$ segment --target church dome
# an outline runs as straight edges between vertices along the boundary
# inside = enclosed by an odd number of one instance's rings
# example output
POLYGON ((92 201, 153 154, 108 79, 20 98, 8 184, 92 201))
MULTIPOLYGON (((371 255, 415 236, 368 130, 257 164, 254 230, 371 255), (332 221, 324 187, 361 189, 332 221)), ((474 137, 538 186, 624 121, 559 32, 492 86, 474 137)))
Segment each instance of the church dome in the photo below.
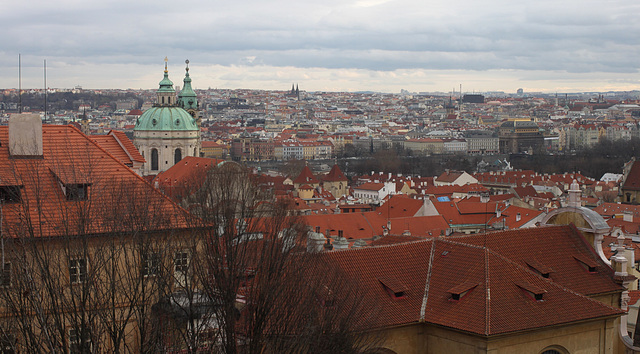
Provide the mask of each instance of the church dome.
POLYGON ((160 106, 156 107, 152 107, 144 112, 137 121, 134 130, 143 131, 198 131, 199 129, 194 118, 186 111, 182 108, 173 106, 160 106))
MULTIPOLYGON (((159 88, 156 92, 157 96, 157 103, 151 108, 147 110, 139 117, 133 131, 199 131, 197 123, 193 116, 183 108, 176 101, 176 93, 172 81, 168 78, 167 60, 165 57, 165 65, 164 76, 162 80, 159 84, 159 88)), ((190 79, 187 71, 188 84, 190 89, 190 79)))

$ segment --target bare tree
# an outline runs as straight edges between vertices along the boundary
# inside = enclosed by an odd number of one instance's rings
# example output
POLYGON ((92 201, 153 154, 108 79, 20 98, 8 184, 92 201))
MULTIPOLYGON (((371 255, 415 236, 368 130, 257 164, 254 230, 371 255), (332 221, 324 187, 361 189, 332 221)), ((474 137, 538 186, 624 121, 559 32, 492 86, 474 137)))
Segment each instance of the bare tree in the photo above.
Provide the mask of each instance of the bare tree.
MULTIPOLYGON (((187 347, 193 350, 204 345, 226 353, 248 352, 256 353, 268 350, 275 352, 305 352, 313 342, 314 350, 322 348, 322 343, 331 343, 325 352, 331 352, 339 346, 342 352, 353 352, 366 345, 357 334, 366 321, 355 292, 345 284, 340 284, 341 277, 323 261, 323 257, 305 251, 308 229, 290 209, 287 201, 278 200, 268 191, 258 188, 256 177, 245 167, 233 163, 222 165, 211 170, 199 189, 189 199, 189 209, 199 217, 200 224, 192 228, 205 235, 192 238, 200 242, 192 258, 191 270, 201 292, 184 303, 193 308, 193 301, 208 304, 198 312, 200 328, 194 323, 188 325, 195 334, 187 347)), ((183 312, 194 314, 191 310, 183 312)))

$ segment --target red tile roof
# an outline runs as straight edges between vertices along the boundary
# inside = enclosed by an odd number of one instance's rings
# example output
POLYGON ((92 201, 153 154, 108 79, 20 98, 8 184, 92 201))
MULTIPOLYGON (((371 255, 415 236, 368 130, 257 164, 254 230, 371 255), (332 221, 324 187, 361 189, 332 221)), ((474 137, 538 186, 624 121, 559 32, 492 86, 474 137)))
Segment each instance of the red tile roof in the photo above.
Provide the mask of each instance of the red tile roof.
POLYGON ((120 218, 116 221, 111 213, 135 213, 134 208, 140 207, 139 212, 147 213, 152 212, 164 215, 164 222, 152 227, 159 229, 185 227, 184 221, 178 219, 181 209, 106 150, 73 126, 44 125, 42 129, 43 147, 43 156, 39 158, 10 158, 8 146, 8 126, 0 127, 0 176, 8 185, 20 185, 21 203, 6 203, 3 208, 5 232, 9 234, 13 231, 20 230, 21 224, 26 218, 33 225, 39 226, 32 229, 35 237, 67 235, 79 232, 85 234, 96 234, 113 231, 125 226, 120 218), (65 193, 66 188, 74 188, 64 184, 85 185, 88 191, 87 199, 71 200, 65 193), (136 201, 144 201, 145 207, 137 206, 136 201), (79 220, 80 216, 92 222, 86 223, 79 220), (10 173, 14 178, 5 178, 10 173))
POLYGON ((324 181, 335 182, 342 181, 347 182, 348 180, 341 170, 337 164, 334 164, 334 165, 330 171, 323 179, 324 181))
POLYGON ((226 160, 188 156, 185 157, 172 167, 156 176, 154 182, 168 195, 180 199, 189 195, 201 186, 208 171, 212 168, 217 166, 226 160))
POLYGON ((313 174, 310 169, 306 164, 300 173, 293 182, 296 184, 318 184, 319 182, 315 176, 313 174))
POLYGON ((352 274, 350 281, 363 293, 362 300, 375 317, 374 327, 385 327, 417 323, 422 321, 484 336, 489 336, 586 320, 621 316, 624 312, 582 295, 566 284, 575 285, 573 281, 562 278, 566 273, 589 284, 591 279, 597 279, 592 287, 585 288, 591 293, 601 291, 600 286, 610 291, 621 291, 620 287, 613 283, 611 272, 601 269, 594 275, 573 266, 576 261, 570 256, 585 247, 579 246, 577 251, 566 252, 575 240, 573 233, 578 232, 566 227, 559 227, 554 230, 536 229, 526 235, 535 238, 536 233, 541 237, 552 235, 556 236, 555 243, 565 246, 558 249, 550 248, 545 244, 523 247, 521 243, 512 240, 513 234, 509 232, 492 234, 492 243, 486 247, 475 244, 474 238, 438 238, 422 241, 352 250, 328 252, 323 254, 330 263, 352 274), (524 249, 529 257, 543 251, 550 255, 539 262, 552 262, 560 270, 548 279, 539 275, 503 245, 514 245, 524 249), (402 297, 393 297, 385 288, 385 284, 401 285, 402 297), (542 294, 542 302, 535 299, 535 293, 542 294), (457 292, 461 296, 456 301, 451 292, 457 292), (510 259, 503 251, 516 257, 510 259), (564 265, 568 265, 570 270, 563 270, 564 265))
POLYGON ((355 191, 356 189, 361 190, 378 191, 383 188, 384 188, 385 184, 383 183, 378 183, 368 182, 366 183, 365 183, 356 187, 353 187, 355 191))
POLYGON ((386 218, 413 217, 420 209, 424 205, 424 200, 418 199, 414 199, 404 195, 394 195, 383 203, 376 211, 382 216, 386 218))
POLYGON ((134 162, 144 163, 145 160, 127 136, 122 132, 112 130, 106 135, 93 135, 89 137, 100 145, 104 149, 108 151, 115 157, 127 166, 132 167, 134 162))
POLYGON ((441 182, 446 182, 451 183, 458 179, 459 177, 463 175, 463 172, 452 171, 448 171, 443 173, 438 177, 434 181, 441 182))

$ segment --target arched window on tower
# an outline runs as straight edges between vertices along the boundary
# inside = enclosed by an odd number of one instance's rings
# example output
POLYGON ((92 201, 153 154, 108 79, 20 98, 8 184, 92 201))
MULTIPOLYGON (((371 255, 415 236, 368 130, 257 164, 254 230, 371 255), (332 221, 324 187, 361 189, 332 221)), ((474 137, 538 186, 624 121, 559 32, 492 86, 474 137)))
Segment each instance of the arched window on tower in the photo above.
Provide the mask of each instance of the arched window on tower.
POLYGON ((158 150, 154 148, 151 151, 151 169, 152 171, 156 171, 159 169, 158 166, 158 150))
POLYGON ((174 153, 174 164, 177 164, 182 158, 182 153, 180 148, 177 148, 174 153))

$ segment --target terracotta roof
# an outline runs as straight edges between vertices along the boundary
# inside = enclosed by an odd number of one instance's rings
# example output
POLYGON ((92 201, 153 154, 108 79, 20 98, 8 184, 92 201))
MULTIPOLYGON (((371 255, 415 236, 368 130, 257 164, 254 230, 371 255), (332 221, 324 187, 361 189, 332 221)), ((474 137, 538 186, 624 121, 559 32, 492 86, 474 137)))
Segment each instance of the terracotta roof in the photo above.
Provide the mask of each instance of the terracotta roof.
MULTIPOLYGON (((512 241, 512 234, 507 232, 492 234, 493 243, 485 247, 474 244, 474 238, 436 238, 423 241, 384 246, 329 252, 322 254, 333 264, 352 274, 350 281, 363 292, 362 300, 376 319, 373 327, 385 327, 410 324, 422 321, 484 336, 494 335, 587 320, 620 316, 624 312, 579 294, 563 283, 565 279, 554 273, 552 278, 544 278, 518 259, 510 259, 503 251, 509 252, 511 246, 524 248, 528 255, 544 251, 560 265, 569 265, 570 270, 562 272, 587 281, 595 276, 573 266, 574 260, 564 247, 556 251, 545 244, 523 247, 517 241, 512 241), (390 293, 386 288, 398 288, 399 294, 390 293), (542 296, 541 301, 535 299, 536 295, 542 296)), ((575 241, 570 228, 560 227, 555 230, 535 229, 528 236, 556 234, 555 243, 568 245, 575 241)), ((622 291, 613 281, 611 272, 596 273, 595 278, 603 274, 602 282, 607 282, 607 290, 622 291)), ((600 282, 593 284, 597 290, 600 282)))
POLYGON ((190 156, 186 156, 176 164, 155 177, 154 182, 168 195, 179 199, 189 195, 199 188, 209 170, 226 161, 224 160, 190 156))
POLYGON ((549 227, 520 229, 488 233, 487 236, 481 234, 465 236, 452 236, 451 238, 467 243, 487 247, 499 253, 503 256, 523 266, 528 266, 527 262, 533 258, 538 262, 555 270, 551 277, 552 280, 576 292, 587 295, 592 295, 620 290, 622 288, 612 281, 613 270, 602 261, 593 249, 584 239, 581 233, 571 226, 560 226, 558 227, 549 227), (592 273, 587 272, 577 261, 567 262, 565 258, 574 258, 579 257, 591 260, 597 264, 596 272, 592 273))
POLYGON ((353 187, 354 190, 361 190, 378 191, 383 188, 384 188, 385 184, 383 183, 378 183, 368 182, 363 184, 356 187, 353 187))
POLYGON ((146 161, 135 147, 132 141, 128 138, 124 132, 112 130, 107 134, 115 137, 118 142, 128 155, 132 161, 144 163, 146 161))
POLYGON ((293 182, 296 184, 318 184, 319 182, 315 176, 314 176, 309 167, 305 165, 300 174, 296 178, 293 182))
POLYGON ((410 198, 404 195, 394 195, 383 203, 376 211, 382 216, 386 218, 413 217, 420 209, 424 205, 424 200, 410 198))
POLYGON ((342 230, 345 238, 350 239, 372 238, 373 236, 382 234, 382 226, 386 224, 387 220, 378 215, 374 212, 357 212, 355 213, 350 213, 323 215, 310 215, 302 217, 305 223, 310 226, 315 230, 316 227, 320 227, 320 232, 325 234, 328 229, 332 237, 338 235, 338 230, 342 230))
POLYGON ((9 185, 21 185, 20 194, 21 203, 5 203, 3 209, 5 233, 19 232, 25 219, 38 228, 33 228, 33 237, 66 235, 79 233, 86 234, 97 234, 114 231, 124 226, 121 218, 128 213, 138 212, 147 215, 150 211, 164 217, 163 223, 159 223, 151 228, 160 229, 185 227, 184 221, 178 219, 182 210, 101 146, 72 126, 42 125, 43 149, 42 158, 9 158, 7 125, 0 127, 0 176, 9 185), (82 196, 77 198, 70 192, 80 187, 87 192, 86 197, 82 196), (9 172, 14 176, 12 181, 5 178, 9 172), (121 213, 118 219, 114 219, 114 213, 121 213), (144 207, 135 203, 144 200, 144 207))
POLYGON ((449 171, 450 172, 445 172, 435 179, 435 181, 440 182, 449 182, 449 183, 453 182, 463 175, 463 172, 449 171))
POLYGON ((145 160, 127 136, 123 132, 112 130, 106 135, 91 135, 90 138, 127 166, 132 167, 134 162, 144 163, 145 160))
POLYGON ((609 218, 613 217, 617 214, 631 213, 635 218, 640 218, 640 205, 621 204, 613 203, 604 203, 593 209, 593 210, 605 218, 609 218))
POLYGON ((342 181, 348 181, 348 180, 341 170, 337 164, 334 164, 334 165, 330 171, 323 179, 325 181, 333 182, 342 181))

